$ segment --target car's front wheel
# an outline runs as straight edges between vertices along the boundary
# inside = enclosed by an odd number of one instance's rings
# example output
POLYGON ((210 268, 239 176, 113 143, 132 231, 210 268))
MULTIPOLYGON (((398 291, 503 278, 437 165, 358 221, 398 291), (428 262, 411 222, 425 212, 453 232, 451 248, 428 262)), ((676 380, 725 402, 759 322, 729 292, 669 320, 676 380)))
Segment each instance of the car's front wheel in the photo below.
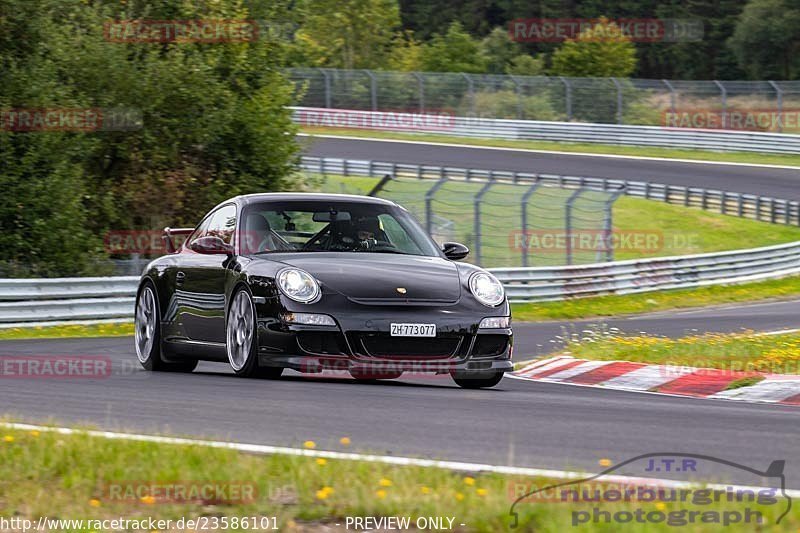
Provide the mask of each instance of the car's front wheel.
POLYGON ((174 361, 165 361, 162 356, 162 349, 160 335, 160 313, 154 285, 148 280, 140 290, 136 301, 135 316, 135 331, 134 336, 136 353, 139 361, 146 370, 157 371, 190 372, 194 370, 198 364, 198 360, 174 361))
POLYGON ((279 378, 282 372, 282 368, 258 367, 256 324, 256 313, 250 293, 243 287, 234 292, 228 311, 226 323, 226 347, 229 363, 235 374, 242 377, 252 377, 279 378))
POLYGON ((452 377, 456 384, 463 388, 468 389, 489 388, 498 384, 503 378, 503 372, 459 372, 453 374, 452 377))

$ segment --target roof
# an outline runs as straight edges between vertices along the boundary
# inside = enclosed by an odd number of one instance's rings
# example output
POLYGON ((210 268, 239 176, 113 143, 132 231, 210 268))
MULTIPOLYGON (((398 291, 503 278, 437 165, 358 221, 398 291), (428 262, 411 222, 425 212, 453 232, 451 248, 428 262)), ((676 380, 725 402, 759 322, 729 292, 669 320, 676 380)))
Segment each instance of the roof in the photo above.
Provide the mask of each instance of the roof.
POLYGON ((262 193, 243 195, 237 197, 231 200, 238 201, 243 204, 248 204, 265 201, 326 201, 341 201, 376 204, 391 205, 397 205, 393 202, 382 198, 358 195, 344 194, 316 193, 282 192, 280 193, 262 193))

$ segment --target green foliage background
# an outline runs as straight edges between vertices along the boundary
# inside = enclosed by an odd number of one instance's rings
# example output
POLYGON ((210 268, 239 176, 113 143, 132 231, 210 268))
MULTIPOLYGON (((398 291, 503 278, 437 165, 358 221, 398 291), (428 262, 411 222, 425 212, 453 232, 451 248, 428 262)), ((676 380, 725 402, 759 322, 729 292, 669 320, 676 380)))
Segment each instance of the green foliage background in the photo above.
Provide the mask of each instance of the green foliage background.
POLYGON ((280 72, 285 63, 285 43, 264 31, 252 42, 208 43, 117 43, 104 38, 104 23, 111 20, 144 19, 289 20, 282 2, 239 1, 49 0, 0 0, 0 109, 29 108, 132 108, 142 112, 143 128, 133 131, 79 133, 57 132, 22 133, 0 130, 0 264, 0 275, 45 276, 97 273, 97 260, 104 257, 102 234, 111 229, 153 229, 169 225, 194 224, 199 216, 221 200, 237 194, 286 188, 296 155, 289 110, 293 90, 280 72))

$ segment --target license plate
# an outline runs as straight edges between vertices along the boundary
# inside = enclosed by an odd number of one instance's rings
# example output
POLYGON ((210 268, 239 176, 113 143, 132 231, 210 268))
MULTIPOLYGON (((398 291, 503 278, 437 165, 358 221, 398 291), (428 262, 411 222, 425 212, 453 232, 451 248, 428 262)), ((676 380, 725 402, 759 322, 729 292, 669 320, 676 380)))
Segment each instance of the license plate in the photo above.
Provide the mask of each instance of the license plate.
POLYGON ((436 324, 404 323, 391 323, 391 336, 418 337, 436 337, 436 324))

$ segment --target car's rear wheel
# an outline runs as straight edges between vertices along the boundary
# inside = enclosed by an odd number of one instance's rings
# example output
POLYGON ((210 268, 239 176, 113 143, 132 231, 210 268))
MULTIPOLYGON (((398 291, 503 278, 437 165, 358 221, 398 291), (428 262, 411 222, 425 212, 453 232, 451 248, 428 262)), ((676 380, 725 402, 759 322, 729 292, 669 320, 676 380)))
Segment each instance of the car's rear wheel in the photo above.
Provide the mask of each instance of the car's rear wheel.
POLYGON ((503 378, 503 372, 462 372, 458 373, 454 373, 452 377, 456 384, 463 388, 468 389, 489 388, 498 384, 503 378))
POLYGON ((226 325, 226 347, 229 363, 235 374, 242 377, 260 377, 274 379, 280 377, 284 368, 258 367, 258 351, 256 329, 256 313, 250 293, 243 287, 235 292, 228 310, 226 325))
POLYGON ((171 362, 165 361, 162 356, 162 348, 160 336, 160 313, 154 285, 148 281, 143 286, 137 298, 135 312, 135 346, 137 357, 140 363, 146 370, 157 371, 190 372, 194 370, 198 364, 198 360, 191 360, 171 362))

